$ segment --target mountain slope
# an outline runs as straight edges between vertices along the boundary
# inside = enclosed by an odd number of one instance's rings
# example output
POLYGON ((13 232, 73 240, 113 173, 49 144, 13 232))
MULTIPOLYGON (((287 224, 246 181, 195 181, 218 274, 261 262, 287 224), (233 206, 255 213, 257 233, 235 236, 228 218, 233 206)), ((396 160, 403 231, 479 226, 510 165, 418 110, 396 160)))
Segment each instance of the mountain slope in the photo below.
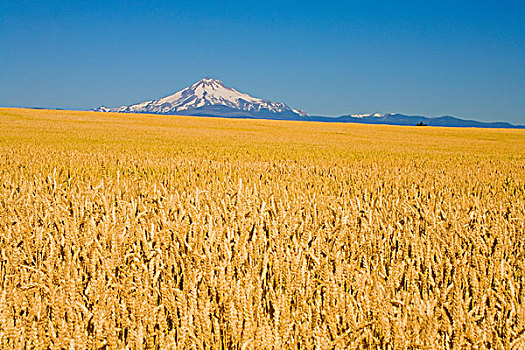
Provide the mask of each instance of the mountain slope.
POLYGON ((305 112, 291 108, 284 103, 274 102, 254 97, 225 86, 221 81, 209 78, 205 78, 187 88, 165 97, 128 106, 124 106, 117 108, 109 108, 102 106, 95 109, 94 111, 107 112, 147 113, 215 116, 240 117, 246 117, 280 119, 297 119, 308 115, 305 112))

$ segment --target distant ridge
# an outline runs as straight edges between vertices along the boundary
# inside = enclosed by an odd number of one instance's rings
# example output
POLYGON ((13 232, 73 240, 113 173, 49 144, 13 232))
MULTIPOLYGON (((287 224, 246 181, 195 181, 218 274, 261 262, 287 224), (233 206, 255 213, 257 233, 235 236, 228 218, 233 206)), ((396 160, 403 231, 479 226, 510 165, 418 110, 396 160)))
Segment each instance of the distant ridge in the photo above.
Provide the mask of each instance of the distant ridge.
POLYGON ((338 117, 333 121, 344 122, 362 123, 369 124, 384 124, 389 125, 414 126, 421 123, 428 126, 453 127, 467 127, 490 128, 514 128, 525 129, 525 125, 514 125, 507 122, 483 122, 472 120, 467 120, 449 116, 433 117, 402 115, 404 114, 366 114, 364 115, 349 115, 338 117))
POLYGON ((357 123, 411 126, 421 125, 428 126, 455 127, 502 128, 514 128, 525 129, 525 125, 515 125, 505 122, 483 122, 472 120, 466 120, 451 116, 432 117, 407 115, 391 113, 387 114, 354 114, 337 117, 309 116, 305 111, 292 108, 284 103, 257 98, 241 92, 226 86, 219 80, 208 78, 204 78, 190 86, 171 95, 159 99, 147 101, 141 103, 113 108, 102 106, 92 109, 92 111, 103 112, 136 113, 142 113, 176 115, 187 115, 217 117, 286 120, 357 123))

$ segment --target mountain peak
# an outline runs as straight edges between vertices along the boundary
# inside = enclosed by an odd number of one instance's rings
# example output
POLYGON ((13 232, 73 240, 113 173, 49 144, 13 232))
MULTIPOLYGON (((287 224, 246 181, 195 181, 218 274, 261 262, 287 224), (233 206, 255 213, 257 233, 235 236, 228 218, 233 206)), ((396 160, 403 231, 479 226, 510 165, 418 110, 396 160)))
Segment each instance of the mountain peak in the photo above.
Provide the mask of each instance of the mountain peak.
POLYGON ((219 80, 206 77, 193 84, 191 87, 193 88, 201 86, 204 87, 212 87, 210 88, 219 87, 225 87, 223 83, 219 80))

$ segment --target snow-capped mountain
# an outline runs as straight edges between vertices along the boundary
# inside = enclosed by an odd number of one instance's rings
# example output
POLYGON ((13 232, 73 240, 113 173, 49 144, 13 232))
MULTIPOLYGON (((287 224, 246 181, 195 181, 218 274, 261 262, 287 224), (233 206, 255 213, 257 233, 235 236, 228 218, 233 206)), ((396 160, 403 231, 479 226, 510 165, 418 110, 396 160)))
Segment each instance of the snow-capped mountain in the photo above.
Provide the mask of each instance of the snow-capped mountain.
POLYGON ((110 108, 103 106, 93 109, 94 111, 107 112, 172 114, 214 116, 245 117, 280 119, 295 119, 308 116, 305 112, 292 108, 285 104, 257 98, 225 86, 220 80, 205 78, 186 88, 171 95, 158 99, 116 108, 110 108))

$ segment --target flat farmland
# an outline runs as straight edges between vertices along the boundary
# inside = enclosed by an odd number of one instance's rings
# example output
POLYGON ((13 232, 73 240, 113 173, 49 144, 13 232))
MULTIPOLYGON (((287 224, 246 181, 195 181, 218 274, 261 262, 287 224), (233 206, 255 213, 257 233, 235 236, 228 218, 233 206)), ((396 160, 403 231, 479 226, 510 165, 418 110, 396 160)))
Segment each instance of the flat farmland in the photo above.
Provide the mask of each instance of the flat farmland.
POLYGON ((103 349, 288 349, 405 348, 428 349, 469 348, 516 349, 525 348, 525 130, 409 127, 352 124, 253 120, 0 108, 0 348, 103 349))

